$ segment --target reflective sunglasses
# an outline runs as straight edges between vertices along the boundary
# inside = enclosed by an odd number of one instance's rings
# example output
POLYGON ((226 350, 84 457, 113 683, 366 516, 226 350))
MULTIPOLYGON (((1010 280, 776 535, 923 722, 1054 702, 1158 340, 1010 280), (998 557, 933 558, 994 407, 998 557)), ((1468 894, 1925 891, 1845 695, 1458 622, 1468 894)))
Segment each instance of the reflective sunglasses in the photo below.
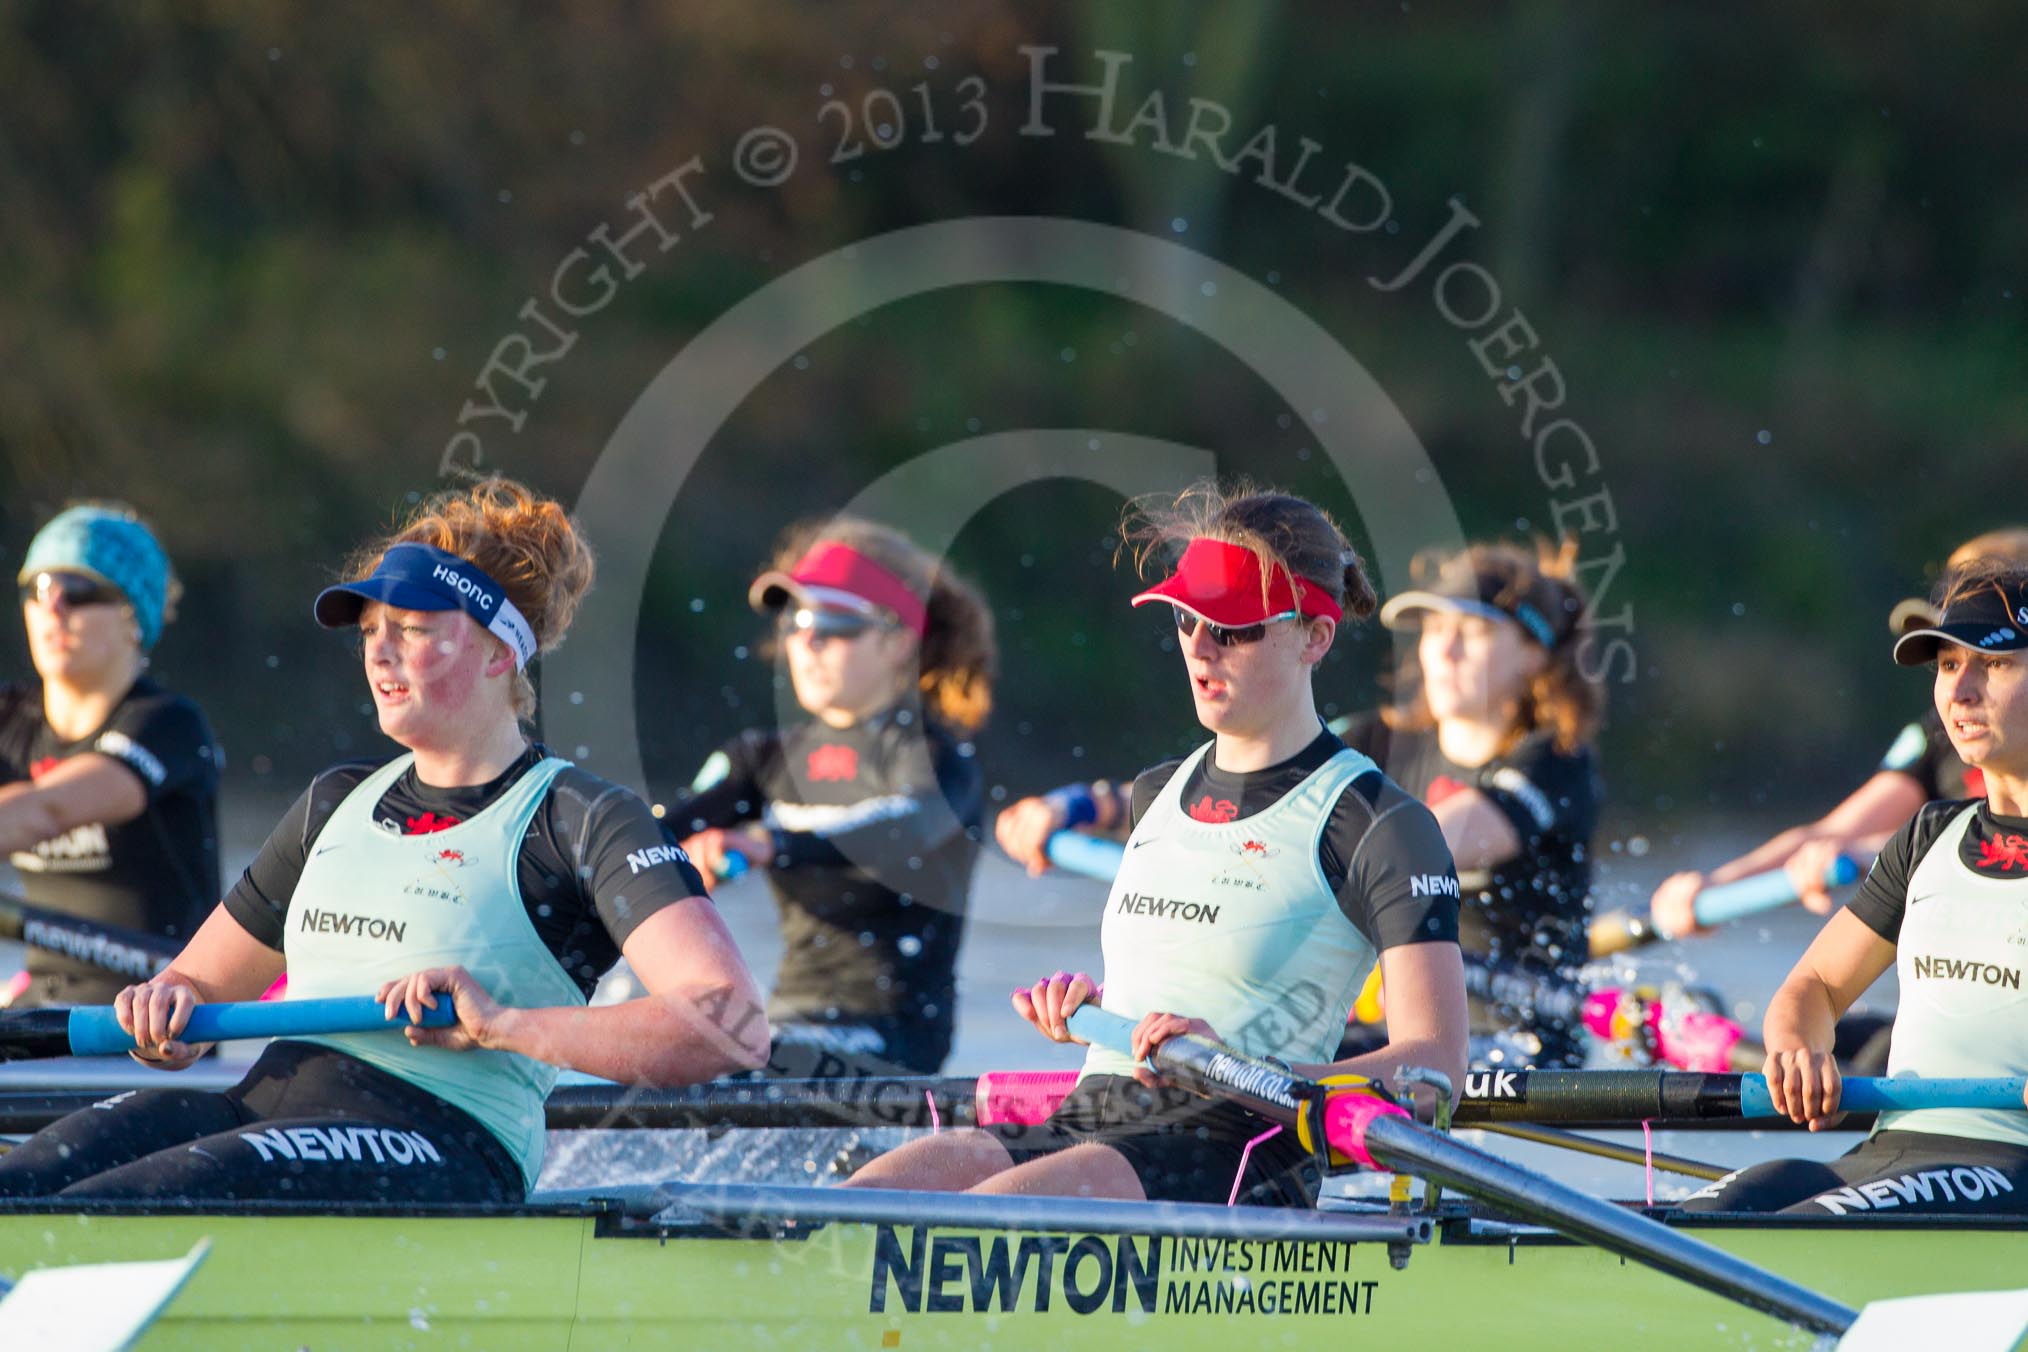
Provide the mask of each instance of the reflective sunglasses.
POLYGON ((1293 610, 1266 617, 1263 621, 1244 626, 1226 627, 1214 624, 1180 607, 1172 607, 1177 627, 1181 635, 1186 638, 1194 635, 1201 622, 1216 645, 1227 648, 1255 643, 1264 637, 1269 624, 1299 619, 1299 612, 1293 610))
POLYGON ((125 604, 126 599, 118 588, 91 576, 71 572, 45 571, 21 582, 18 592, 22 603, 38 602, 51 605, 59 595, 67 606, 74 609, 88 606, 125 604))
POLYGON ((833 639, 849 642, 872 630, 892 627, 873 618, 847 611, 801 608, 791 611, 785 610, 777 616, 776 625, 778 636, 786 639, 791 633, 802 632, 812 638, 833 639))

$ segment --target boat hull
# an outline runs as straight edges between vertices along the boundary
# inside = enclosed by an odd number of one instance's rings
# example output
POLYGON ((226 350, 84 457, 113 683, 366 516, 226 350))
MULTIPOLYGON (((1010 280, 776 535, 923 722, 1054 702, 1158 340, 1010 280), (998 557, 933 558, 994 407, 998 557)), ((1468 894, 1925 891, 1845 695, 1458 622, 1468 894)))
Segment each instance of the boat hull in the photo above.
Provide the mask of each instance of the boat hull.
MULTIPOLYGON (((13 1277, 32 1267, 178 1256, 208 1237, 212 1255, 140 1348, 603 1349, 688 1347, 904 1349, 1021 1348, 1068 1332, 1090 1347, 1163 1349, 1315 1346, 1320 1338, 1474 1339, 1505 1348, 1571 1348, 1593 1333, 1638 1348, 1812 1347, 1812 1336, 1609 1254, 1538 1233, 1454 1216, 1417 1243, 1320 1237, 1321 1230, 1233 1237, 1190 1225, 1066 1227, 857 1219, 750 1221, 758 1233, 729 1234, 729 1208, 703 1216, 596 1202, 471 1212, 285 1210, 159 1213, 105 1206, 87 1210, 25 1209, 17 1202, 0 1211, 0 1272, 13 1277)), ((1859 1217, 1855 1223, 1697 1225, 1699 1237, 1853 1306, 1884 1297, 2018 1286, 2028 1265, 2028 1229, 1951 1227, 1859 1217)))

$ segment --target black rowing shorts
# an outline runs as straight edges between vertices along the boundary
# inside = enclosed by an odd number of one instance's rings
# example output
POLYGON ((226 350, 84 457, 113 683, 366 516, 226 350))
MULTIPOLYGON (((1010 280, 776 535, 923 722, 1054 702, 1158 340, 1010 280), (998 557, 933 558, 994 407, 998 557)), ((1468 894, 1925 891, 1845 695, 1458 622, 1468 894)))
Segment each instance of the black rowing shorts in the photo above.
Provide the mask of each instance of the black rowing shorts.
POLYGON ((1149 1199, 1226 1204, 1233 1194, 1246 1145, 1266 1133, 1275 1133, 1252 1147, 1236 1200, 1251 1205, 1313 1207, 1321 1181, 1310 1155, 1298 1145, 1294 1133, 1232 1104, 1212 1101, 1175 1087, 1151 1090, 1129 1076, 1086 1075, 1045 1122, 1034 1127, 1005 1124, 989 1128, 1019 1164, 1073 1145, 1099 1142, 1127 1158, 1149 1199))
POLYGON ((1779 1160, 1766 1162, 1732 1173, 1685 1199, 1680 1208, 1689 1212, 1769 1212, 1825 1218, 1882 1213, 1902 1215, 2028 1214, 2028 1150, 2015 1144, 1911 1131, 1880 1131, 1848 1153, 1831 1161, 1779 1160))
POLYGON ((503 1145, 471 1115, 400 1079, 332 1048, 279 1040, 268 1047, 239 1084, 222 1093, 164 1087, 123 1093, 61 1118, 0 1159, 0 1196, 398 1202, 520 1202, 525 1194, 520 1168, 503 1145))

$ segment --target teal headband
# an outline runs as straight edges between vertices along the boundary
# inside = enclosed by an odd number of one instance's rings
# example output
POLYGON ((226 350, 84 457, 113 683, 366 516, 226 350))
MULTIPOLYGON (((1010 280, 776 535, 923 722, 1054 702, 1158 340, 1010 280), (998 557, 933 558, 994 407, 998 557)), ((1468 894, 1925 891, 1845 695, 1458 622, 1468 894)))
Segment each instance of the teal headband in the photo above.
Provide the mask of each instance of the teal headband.
POLYGON ((119 589, 130 604, 139 627, 143 651, 153 648, 162 631, 172 575, 168 558, 147 526, 128 510, 80 505, 62 512, 43 527, 31 541, 17 580, 25 581, 42 572, 65 571, 91 575, 119 589))

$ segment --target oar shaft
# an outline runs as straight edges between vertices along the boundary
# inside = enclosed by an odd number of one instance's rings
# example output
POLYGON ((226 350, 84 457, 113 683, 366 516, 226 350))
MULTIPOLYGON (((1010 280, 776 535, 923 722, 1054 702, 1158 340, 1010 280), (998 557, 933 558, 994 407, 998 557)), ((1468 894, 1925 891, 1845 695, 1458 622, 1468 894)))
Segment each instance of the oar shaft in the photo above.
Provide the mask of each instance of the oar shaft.
POLYGON ((1365 1135, 1365 1149, 1384 1167, 1430 1179, 1572 1237, 1641 1262, 1691 1284, 1812 1330, 1840 1334, 1856 1320, 1858 1312, 1681 1232, 1671 1230, 1640 1213, 1563 1186, 1539 1174, 1469 1147, 1405 1120, 1383 1117, 1369 1123, 1365 1135))
MULTIPOLYGON (((1542 1175, 1463 1145, 1402 1115, 1381 1113, 1326 1114, 1326 1121, 1358 1121, 1357 1140, 1331 1136, 1331 1146, 1354 1158, 1367 1157, 1391 1171, 1416 1174, 1656 1269, 1694 1285, 1811 1330, 1840 1334, 1856 1320, 1857 1312, 1638 1213, 1564 1186, 1542 1175)), ((1292 1124, 1299 1114, 1298 1096, 1316 1086, 1210 1039, 1188 1035, 1164 1041, 1152 1058, 1156 1069, 1193 1087, 1249 1106, 1274 1121, 1292 1124)), ((1091 1005, 1073 1012, 1069 1027, 1079 1036, 1119 1051, 1128 1050, 1133 1022, 1091 1005)))
POLYGON ((174 941, 139 931, 99 923, 39 907, 15 897, 0 895, 0 937, 54 952, 116 974, 144 980, 166 968, 180 949, 174 941))

